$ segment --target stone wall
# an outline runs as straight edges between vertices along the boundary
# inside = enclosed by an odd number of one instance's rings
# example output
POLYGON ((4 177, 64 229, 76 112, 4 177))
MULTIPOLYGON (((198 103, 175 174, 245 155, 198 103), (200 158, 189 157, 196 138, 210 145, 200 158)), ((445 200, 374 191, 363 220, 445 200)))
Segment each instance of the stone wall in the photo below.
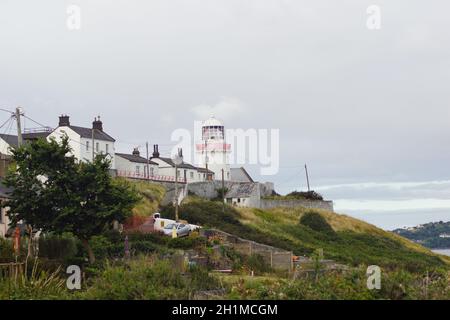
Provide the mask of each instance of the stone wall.
POLYGON ((200 233, 203 237, 219 239, 224 243, 243 255, 249 256, 252 255, 260 255, 264 260, 267 265, 274 269, 288 271, 293 271, 293 259, 292 261, 293 254, 292 252, 264 244, 258 243, 257 242, 241 238, 237 236, 221 231, 214 229, 201 229, 200 233))
POLYGON ((302 200, 300 199, 288 200, 260 199, 260 209, 267 209, 279 207, 290 207, 288 208, 302 207, 312 209, 321 209, 329 211, 334 211, 333 205, 333 201, 317 200, 302 200))

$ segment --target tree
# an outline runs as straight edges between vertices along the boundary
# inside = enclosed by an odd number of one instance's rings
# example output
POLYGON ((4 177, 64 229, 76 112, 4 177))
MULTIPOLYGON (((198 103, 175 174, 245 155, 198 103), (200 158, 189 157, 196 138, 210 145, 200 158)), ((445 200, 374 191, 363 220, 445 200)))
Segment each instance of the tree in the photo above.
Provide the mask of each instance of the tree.
POLYGON ((9 200, 2 205, 10 208, 8 215, 14 225, 23 220, 34 228, 56 233, 71 232, 80 239, 88 254, 90 263, 95 262, 95 257, 89 243, 91 237, 111 227, 114 221, 122 222, 131 215, 131 209, 139 199, 135 192, 126 181, 112 178, 109 172, 110 162, 102 155, 98 155, 92 163, 79 162, 72 156, 67 137, 63 137, 60 143, 54 140, 48 141, 42 139, 25 145, 12 151, 12 156, 17 167, 9 171, 5 179, 4 184, 12 189, 9 200))

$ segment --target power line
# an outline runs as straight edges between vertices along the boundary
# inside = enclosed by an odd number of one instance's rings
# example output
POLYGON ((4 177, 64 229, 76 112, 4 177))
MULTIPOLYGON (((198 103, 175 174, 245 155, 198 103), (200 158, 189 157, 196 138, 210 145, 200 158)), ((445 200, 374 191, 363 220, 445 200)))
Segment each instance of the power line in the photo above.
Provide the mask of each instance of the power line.
POLYGON ((6 120, 0 127, 0 129, 4 127, 2 126, 5 126, 8 122, 12 120, 13 116, 12 116, 6 120))

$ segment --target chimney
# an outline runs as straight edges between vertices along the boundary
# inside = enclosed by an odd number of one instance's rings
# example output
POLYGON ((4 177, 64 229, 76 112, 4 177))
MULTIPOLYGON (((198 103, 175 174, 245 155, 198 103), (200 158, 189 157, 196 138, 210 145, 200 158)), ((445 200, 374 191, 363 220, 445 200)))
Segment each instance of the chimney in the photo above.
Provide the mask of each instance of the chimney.
POLYGON ((101 120, 100 121, 100 116, 97 117, 99 118, 95 118, 93 124, 93 129, 103 132, 103 124, 101 120))
POLYGON ((155 158, 159 158, 160 154, 159 155, 158 145, 156 144, 154 145, 153 146, 154 150, 153 151, 153 157, 155 158))
POLYGON ((65 126, 70 126, 70 117, 67 115, 61 115, 59 118, 59 125, 60 127, 65 126))
POLYGON ((134 148, 132 154, 132 155, 136 156, 140 156, 140 152, 138 148, 134 148))

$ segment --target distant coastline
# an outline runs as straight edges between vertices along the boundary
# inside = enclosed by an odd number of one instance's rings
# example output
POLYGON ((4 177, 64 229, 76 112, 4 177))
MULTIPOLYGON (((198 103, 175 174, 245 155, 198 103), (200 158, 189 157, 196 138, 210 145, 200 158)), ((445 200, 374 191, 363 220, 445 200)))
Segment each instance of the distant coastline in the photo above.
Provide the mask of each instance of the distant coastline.
POLYGON ((450 255, 450 221, 446 222, 440 221, 436 222, 428 223, 414 227, 397 229, 393 231, 395 233, 431 249, 436 252, 442 252, 442 254, 450 255))

